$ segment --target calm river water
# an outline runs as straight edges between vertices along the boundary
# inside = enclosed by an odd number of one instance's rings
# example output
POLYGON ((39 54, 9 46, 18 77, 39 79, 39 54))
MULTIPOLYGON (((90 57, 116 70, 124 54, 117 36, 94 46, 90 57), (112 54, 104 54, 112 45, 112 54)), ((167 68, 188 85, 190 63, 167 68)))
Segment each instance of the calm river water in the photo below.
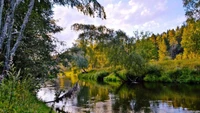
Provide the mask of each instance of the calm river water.
MULTIPOLYGON (((129 85, 125 84, 115 84, 117 83, 110 84, 91 82, 79 81, 78 84, 80 89, 73 94, 71 98, 65 98, 57 103, 55 102, 48 103, 48 106, 51 106, 53 109, 63 113, 67 112, 72 113, 136 113, 134 112, 143 113, 200 113, 200 85, 176 84, 147 83, 133 84, 129 85)), ((54 100, 55 96, 55 93, 61 90, 66 91, 70 89, 74 85, 76 80, 68 78, 58 78, 58 84, 51 87, 45 87, 40 89, 37 96, 42 100, 46 102, 54 100)))

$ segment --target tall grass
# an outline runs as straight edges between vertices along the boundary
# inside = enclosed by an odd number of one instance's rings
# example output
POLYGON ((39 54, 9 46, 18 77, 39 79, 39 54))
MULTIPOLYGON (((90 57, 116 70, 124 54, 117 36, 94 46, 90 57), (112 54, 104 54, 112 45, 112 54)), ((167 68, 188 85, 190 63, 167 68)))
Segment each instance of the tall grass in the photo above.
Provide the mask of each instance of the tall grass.
POLYGON ((165 61, 154 63, 156 62, 152 63, 151 62, 152 66, 148 69, 148 71, 144 78, 144 81, 153 82, 168 82, 185 83, 200 83, 200 81, 199 66, 200 62, 199 62, 195 60, 182 60, 182 62, 174 60, 168 60, 170 61, 165 61))
POLYGON ((51 110, 42 102, 37 100, 34 90, 32 90, 36 88, 34 82, 31 78, 28 77, 23 79, 23 81, 20 77, 20 72, 16 72, 13 67, 7 78, 3 79, 0 85, 0 113, 47 113, 51 110))

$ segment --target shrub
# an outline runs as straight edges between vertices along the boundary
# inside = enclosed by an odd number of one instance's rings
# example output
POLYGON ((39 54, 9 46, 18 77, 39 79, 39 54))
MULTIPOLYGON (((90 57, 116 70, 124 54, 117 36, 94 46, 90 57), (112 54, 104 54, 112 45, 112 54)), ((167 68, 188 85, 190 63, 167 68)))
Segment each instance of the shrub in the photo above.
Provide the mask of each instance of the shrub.
POLYGON ((104 77, 108 76, 109 73, 106 71, 101 71, 95 72, 97 71, 93 71, 91 72, 80 74, 78 76, 79 79, 91 80, 100 81, 102 82, 104 77))
POLYGON ((159 79, 159 81, 164 82, 173 82, 172 79, 171 79, 169 74, 167 73, 163 73, 159 79))
POLYGON ((151 74, 147 74, 144 78, 144 81, 153 82, 158 82, 159 81, 159 77, 156 75, 151 74))
POLYGON ((45 104, 45 103, 38 101, 35 94, 33 93, 33 89, 35 89, 36 88, 34 82, 31 78, 27 77, 23 79, 20 78, 20 72, 17 72, 12 69, 7 78, 3 79, 0 85, 0 112, 3 113, 25 113, 23 112, 31 113, 48 112, 51 110, 45 104))
POLYGON ((112 73, 110 74, 104 78, 104 81, 109 82, 116 82, 121 80, 116 76, 116 74, 115 73, 112 73))
POLYGON ((145 73, 149 74, 159 76, 157 77, 161 76, 161 72, 162 70, 159 66, 155 65, 148 65, 147 68, 147 72, 145 73))

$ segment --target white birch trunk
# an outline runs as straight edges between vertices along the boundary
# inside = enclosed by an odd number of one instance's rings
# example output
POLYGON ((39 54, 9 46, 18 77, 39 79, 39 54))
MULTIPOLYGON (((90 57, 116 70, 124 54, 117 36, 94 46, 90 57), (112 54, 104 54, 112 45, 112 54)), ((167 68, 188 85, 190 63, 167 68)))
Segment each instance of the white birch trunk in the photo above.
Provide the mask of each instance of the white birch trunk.
POLYGON ((27 23, 31 14, 34 4, 35 0, 31 0, 28 7, 29 7, 25 17, 23 21, 23 25, 22 23, 21 28, 17 39, 11 51, 10 52, 10 60, 12 63, 13 58, 18 47, 23 37, 23 33, 25 29, 27 23))
POLYGON ((0 30, 1 28, 2 20, 2 16, 4 4, 4 0, 1 0, 0 5, 0 30))
POLYGON ((3 75, 7 74, 7 72, 10 68, 12 62, 10 60, 10 49, 12 37, 12 29, 14 24, 14 20, 13 18, 12 23, 9 27, 8 35, 9 33, 8 39, 6 45, 6 51, 5 60, 4 64, 3 75))
MULTIPOLYGON (((15 0, 12 0, 10 4, 10 8, 6 15, 6 20, 5 20, 3 28, 1 29, 0 42, 0 54, 1 54, 3 43, 6 37, 8 31, 10 31, 7 29, 11 27, 9 27, 12 23, 12 21, 14 18, 15 11, 17 7, 22 0, 17 0, 15 3, 15 0)), ((3 9, 2 10, 3 12, 3 9)))
MULTIPOLYGON (((8 31, 8 38, 6 48, 6 52, 4 69, 2 75, 0 77, 0 82, 3 78, 4 80, 4 78, 6 74, 8 70, 9 72, 10 66, 12 64, 14 55, 20 43, 23 36, 23 33, 25 29, 27 23, 31 14, 34 4, 35 0, 31 0, 28 6, 28 10, 26 14, 20 29, 19 34, 15 43, 12 49, 12 51, 10 45, 10 44, 12 36, 12 31, 14 23, 14 13, 15 10, 17 5, 23 0, 17 0, 14 4, 10 11, 11 14, 8 15, 6 19, 6 24, 5 22, 4 27, 2 31, 6 31, 6 33, 2 32, 1 36, 0 38, 4 40, 6 36, 6 35, 8 31), (13 18, 11 18, 12 16, 13 18)), ((0 44, 0 50, 2 47, 1 42, 0 44)), ((3 45, 3 42, 2 43, 3 45)))

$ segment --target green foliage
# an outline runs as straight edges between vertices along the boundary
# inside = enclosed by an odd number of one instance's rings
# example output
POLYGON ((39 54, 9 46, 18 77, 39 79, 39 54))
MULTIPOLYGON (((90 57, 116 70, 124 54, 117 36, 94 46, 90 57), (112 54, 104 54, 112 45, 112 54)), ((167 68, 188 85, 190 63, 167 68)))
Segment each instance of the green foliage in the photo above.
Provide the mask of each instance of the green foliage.
POLYGON ((183 0, 183 5, 185 9, 186 13, 184 14, 188 17, 186 18, 192 19, 199 20, 200 18, 199 14, 200 16, 200 1, 198 0, 183 0))
POLYGON ((34 81, 30 78, 28 76, 25 80, 25 78, 22 79, 20 76, 20 71, 16 72, 14 68, 12 68, 8 75, 8 77, 4 79, 3 80, 0 85, 0 112, 3 113, 22 113, 26 112, 33 113, 45 113, 50 111, 50 107, 49 109, 45 104, 45 103, 38 101, 35 94, 32 92, 36 91, 32 89, 36 89, 36 85, 34 81))
POLYGON ((83 69, 88 67, 88 63, 87 59, 82 56, 77 56, 73 59, 75 59, 76 64, 78 68, 83 69))
POLYGON ((92 80, 98 81, 99 82, 103 82, 104 78, 109 75, 109 73, 105 71, 91 71, 91 72, 80 74, 78 76, 79 79, 92 80))
POLYGON ((200 25, 200 21, 195 21, 197 22, 192 21, 188 21, 187 24, 187 25, 184 29, 183 35, 182 39, 181 44, 184 49, 183 58, 186 59, 191 59, 198 58, 198 57, 200 53, 200 31, 199 29, 200 25))
POLYGON ((145 60, 139 55, 133 52, 129 54, 126 59, 123 60, 125 60, 122 65, 123 65, 126 70, 128 70, 129 74, 133 75, 134 76, 142 76, 145 72, 145 60))
POLYGON ((112 73, 110 74, 104 78, 104 81, 107 82, 117 82, 121 81, 116 75, 116 73, 112 73))
POLYGON ((146 76, 145 74, 144 81, 154 82, 158 82, 159 81, 159 77, 155 75, 151 74, 147 74, 146 76))
POLYGON ((172 78, 169 78, 171 77, 167 74, 169 73, 162 73, 161 77, 159 77, 159 81, 162 82, 173 82, 172 78))
POLYGON ((186 67, 170 69, 165 68, 167 69, 165 70, 160 68, 152 67, 150 66, 148 69, 147 73, 144 78, 144 81, 153 82, 168 82, 185 83, 198 83, 200 82, 199 80, 200 76, 197 71, 198 70, 196 70, 186 67))
POLYGON ((135 48, 136 53, 140 55, 146 60, 149 61, 147 60, 156 59, 158 58, 158 51, 156 46, 155 43, 154 43, 151 41, 147 39, 140 39, 136 41, 135 48))
POLYGON ((147 65, 146 73, 149 74, 159 76, 157 77, 161 76, 161 71, 162 71, 161 67, 157 65, 153 65, 149 64, 150 65, 147 65))
POLYGON ((147 70, 144 78, 144 81, 152 82, 156 82, 160 81, 159 77, 161 77, 161 71, 162 71, 160 67, 156 65, 147 65, 147 69, 145 70, 147 70))

